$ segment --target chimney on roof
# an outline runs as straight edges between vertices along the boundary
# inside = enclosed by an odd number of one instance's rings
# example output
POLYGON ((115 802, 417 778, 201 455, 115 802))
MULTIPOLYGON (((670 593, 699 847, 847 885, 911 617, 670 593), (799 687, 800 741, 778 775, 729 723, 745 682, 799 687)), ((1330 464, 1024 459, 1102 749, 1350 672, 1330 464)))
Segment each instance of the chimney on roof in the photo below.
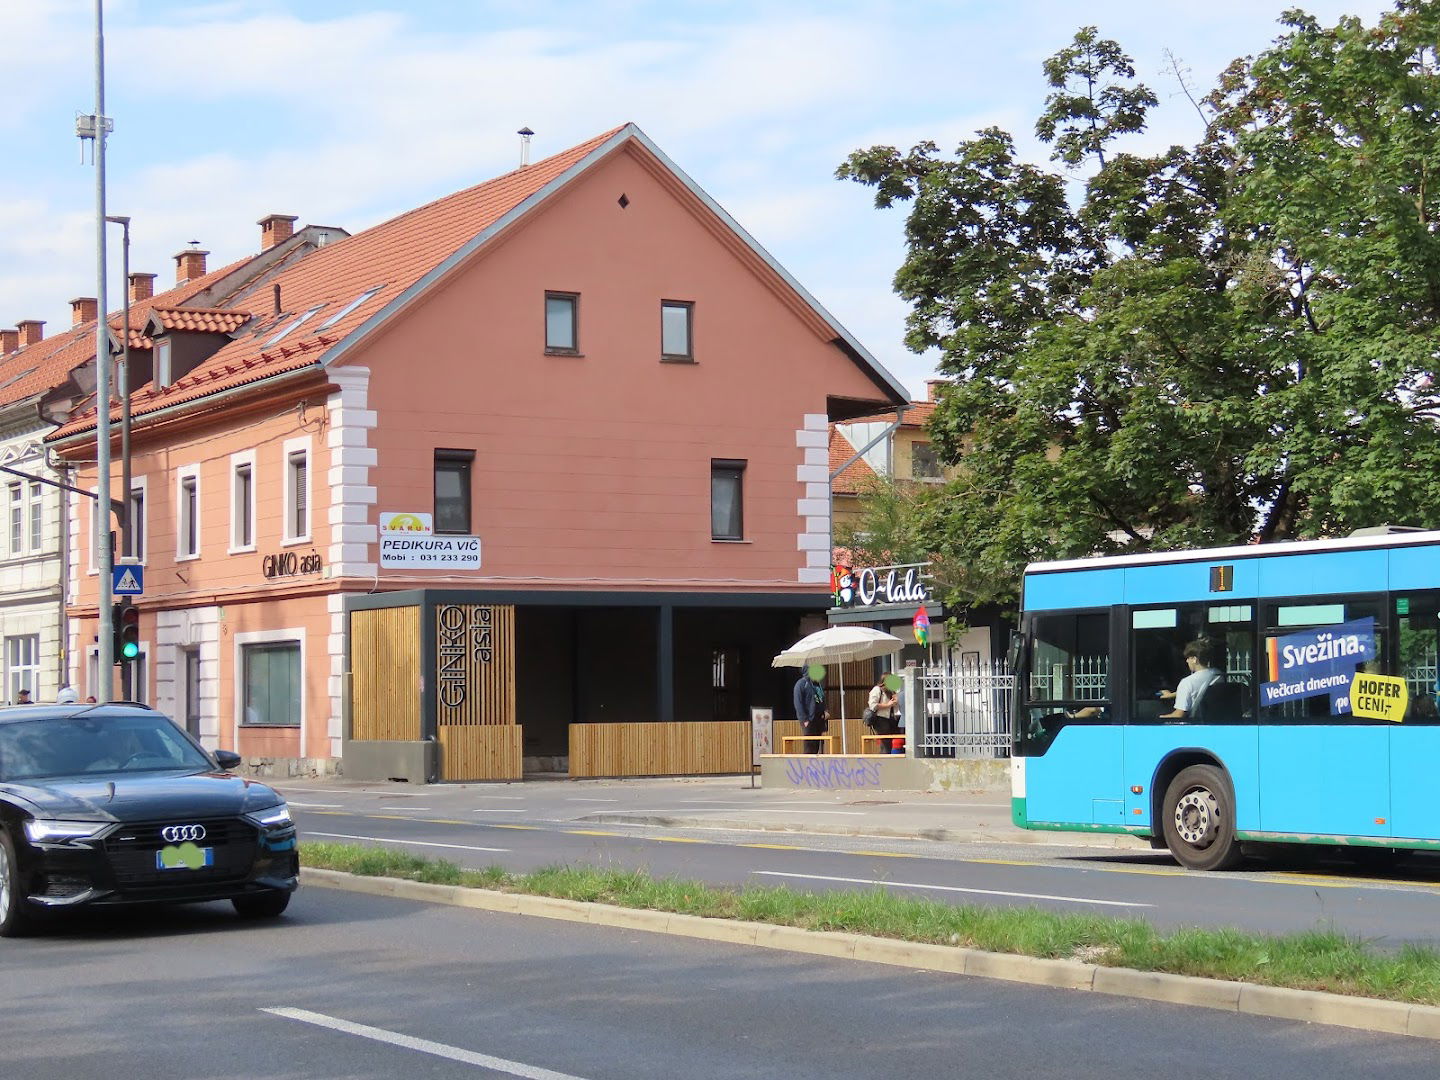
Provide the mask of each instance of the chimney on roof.
POLYGON ((154 282, 157 275, 152 273, 133 272, 128 275, 129 299, 132 304, 153 297, 154 293, 154 282))
POLYGON ((289 239, 294 234, 294 224, 299 218, 294 215, 270 214, 256 222, 261 226, 261 252, 266 250, 289 239))
POLYGON ((927 393, 925 398, 929 402, 934 402, 938 401, 941 392, 940 388, 949 384, 951 380, 945 379, 928 379, 925 383, 927 393))
POLYGON ((530 147, 531 141, 535 133, 527 125, 516 132, 521 138, 521 157, 520 164, 522 168, 529 165, 530 147))
POLYGON ((177 265, 176 285, 204 276, 206 272, 206 257, 210 252, 199 249, 199 240, 189 242, 192 246, 174 255, 177 265))
POLYGON ((31 320, 17 321, 17 328, 20 343, 22 347, 39 343, 44 337, 44 320, 31 320))
POLYGON ((69 302, 72 308, 72 326, 77 326, 96 319, 98 311, 98 299, 93 297, 76 297, 69 302))
POLYGON ((19 348, 19 332, 15 329, 0 329, 0 357, 15 351, 19 348))

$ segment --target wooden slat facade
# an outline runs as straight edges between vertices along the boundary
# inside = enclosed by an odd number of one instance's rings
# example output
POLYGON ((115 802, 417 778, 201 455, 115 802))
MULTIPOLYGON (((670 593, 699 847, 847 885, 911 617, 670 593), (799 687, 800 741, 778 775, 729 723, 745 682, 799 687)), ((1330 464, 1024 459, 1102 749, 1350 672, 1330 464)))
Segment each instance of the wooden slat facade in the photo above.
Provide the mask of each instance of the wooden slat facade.
POLYGON ((420 610, 419 606, 355 611, 351 613, 350 631, 351 707, 352 738, 358 740, 384 740, 415 741, 421 739, 421 667, 420 610))
POLYGON ((515 668, 515 607, 511 605, 442 604, 436 607, 436 705, 438 726, 514 725, 516 721, 515 668))
POLYGON ((745 773, 751 770, 750 722, 746 721, 647 723, 597 723, 569 725, 569 775, 573 778, 722 774, 745 773))
POLYGON ((441 753, 441 779, 447 781, 490 780, 520 780, 523 776, 522 739, 523 730, 520 725, 468 724, 464 725, 441 725, 438 730, 441 753))

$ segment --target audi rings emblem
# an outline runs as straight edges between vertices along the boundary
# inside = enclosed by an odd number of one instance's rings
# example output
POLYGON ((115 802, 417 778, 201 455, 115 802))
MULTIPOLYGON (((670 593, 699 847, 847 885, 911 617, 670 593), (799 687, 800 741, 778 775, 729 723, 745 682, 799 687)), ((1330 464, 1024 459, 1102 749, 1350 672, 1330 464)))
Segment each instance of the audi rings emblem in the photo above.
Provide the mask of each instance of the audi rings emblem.
POLYGON ((176 843, 202 840, 207 836, 205 826, 198 824, 167 826, 161 829, 161 836, 168 843, 176 843))

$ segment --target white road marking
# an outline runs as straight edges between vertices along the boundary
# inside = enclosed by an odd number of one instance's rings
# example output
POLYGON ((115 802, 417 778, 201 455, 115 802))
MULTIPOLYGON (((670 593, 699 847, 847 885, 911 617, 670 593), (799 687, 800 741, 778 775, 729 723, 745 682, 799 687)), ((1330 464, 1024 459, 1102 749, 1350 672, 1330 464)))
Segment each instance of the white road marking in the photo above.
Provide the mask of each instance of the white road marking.
POLYGON ((478 795, 473 797, 481 799, 516 801, 524 801, 524 797, 499 796, 489 795, 478 795))
POLYGON ((383 843, 497 853, 507 853, 511 849, 501 848, 451 844, 398 839, 394 838, 323 832, 306 829, 305 835, 311 837, 323 837, 354 840, 362 840, 383 843))
POLYGON ((343 804, 309 803, 296 801, 292 799, 287 801, 289 806, 294 808, 309 809, 332 809, 341 807, 343 804))
POLYGON ((431 812, 433 808, 426 806, 398 805, 387 805, 379 808, 390 811, 402 811, 431 812))
POLYGON ((567 801, 586 802, 609 803, 615 803, 621 801, 617 799, 595 798, 567 797, 567 801))
POLYGON ((818 809, 801 811, 776 810, 766 807, 718 807, 710 806, 704 807, 693 806, 678 808, 654 808, 634 807, 632 813, 682 813, 713 811, 736 811, 752 813, 795 814, 822 814, 830 816, 871 816, 865 812, 857 811, 823 810, 818 809))
POLYGON ((523 812, 524 808, 484 808, 480 809, 472 809, 471 813, 501 813, 506 814, 519 812, 523 812))
POLYGON ((950 892, 985 895, 1131 908, 1152 908, 1154 904, 1053 895, 958 887, 877 879, 863 879, 771 871, 750 871, 755 875, 901 888, 945 891, 950 892))
POLYGON ((582 1080, 573 1075, 475 1052, 433 1041, 349 1021, 302 1009, 283 1007, 272 1007, 259 1010, 265 1013, 394 1046, 531 1080, 582 1080))

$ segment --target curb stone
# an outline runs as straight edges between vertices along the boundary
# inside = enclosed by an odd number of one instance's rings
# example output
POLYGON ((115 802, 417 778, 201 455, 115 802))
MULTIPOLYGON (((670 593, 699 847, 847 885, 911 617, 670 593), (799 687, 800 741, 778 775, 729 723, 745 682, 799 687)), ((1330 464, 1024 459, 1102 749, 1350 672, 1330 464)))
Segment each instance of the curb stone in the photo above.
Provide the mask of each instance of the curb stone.
POLYGON ((306 885, 505 913, 535 916, 836 958, 852 959, 915 969, 1079 990, 1376 1032, 1440 1040, 1440 1007, 1088 964, 1080 961, 1049 959, 835 932, 714 918, 472 888, 422 883, 404 879, 361 876, 338 871, 303 867, 300 880, 306 885))
POLYGON ((576 820, 597 824, 625 824, 671 828, 702 829, 747 832, 811 833, 860 837, 864 836, 960 843, 1012 843, 1036 845, 1152 850, 1149 841, 1129 836, 1104 834, 1064 834, 1066 839, 1051 839, 1062 834, 1016 829, 1005 830, 936 828, 911 829, 879 826, 862 827, 829 825, 822 823, 792 823, 713 818, 692 818, 653 814, 601 811, 576 820))

